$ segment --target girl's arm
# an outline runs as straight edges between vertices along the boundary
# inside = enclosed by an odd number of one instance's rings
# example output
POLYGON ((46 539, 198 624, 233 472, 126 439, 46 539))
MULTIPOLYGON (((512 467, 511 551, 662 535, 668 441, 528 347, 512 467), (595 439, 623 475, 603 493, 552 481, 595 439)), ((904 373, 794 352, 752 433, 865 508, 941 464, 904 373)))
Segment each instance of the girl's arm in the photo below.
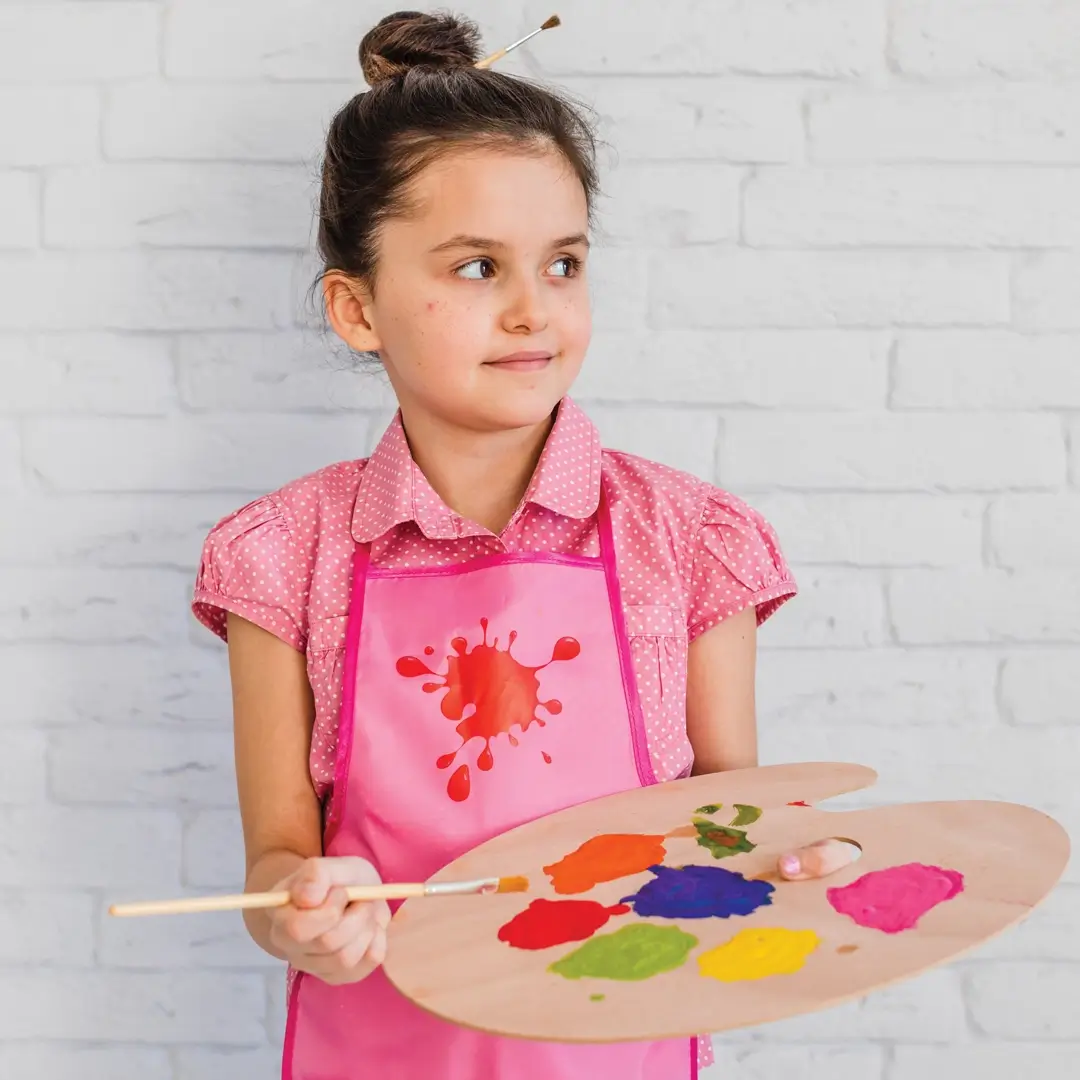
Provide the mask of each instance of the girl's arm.
MULTIPOLYGON (((227 623, 233 700, 236 773, 246 859, 246 891, 268 891, 299 868, 306 859, 322 856, 321 807, 309 776, 308 757, 314 718, 314 704, 303 655, 268 632, 230 612, 227 623)), ((271 913, 267 910, 244 911, 244 920, 253 939, 272 956, 285 957, 271 942, 271 913)))
MULTIPOLYGON (((689 647, 687 690, 687 731, 695 756, 693 771, 694 775, 756 766, 758 762, 755 696, 757 620, 753 605, 725 619, 693 641, 689 647)), ((825 876, 851 863, 859 854, 858 849, 839 840, 825 839, 780 857, 779 870, 783 877, 794 880, 825 876)))

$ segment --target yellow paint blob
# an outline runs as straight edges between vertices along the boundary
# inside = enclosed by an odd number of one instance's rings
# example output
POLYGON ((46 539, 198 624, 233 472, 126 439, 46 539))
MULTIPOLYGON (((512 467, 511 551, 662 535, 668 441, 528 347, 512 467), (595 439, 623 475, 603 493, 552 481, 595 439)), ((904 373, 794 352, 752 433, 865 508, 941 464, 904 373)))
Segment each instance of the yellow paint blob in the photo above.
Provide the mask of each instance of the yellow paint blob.
POLYGON ((807 930, 797 931, 781 928, 753 928, 740 931, 727 942, 701 955, 698 959, 700 974, 725 982, 755 980, 774 975, 795 973, 803 967, 806 959, 821 943, 815 932, 807 930))

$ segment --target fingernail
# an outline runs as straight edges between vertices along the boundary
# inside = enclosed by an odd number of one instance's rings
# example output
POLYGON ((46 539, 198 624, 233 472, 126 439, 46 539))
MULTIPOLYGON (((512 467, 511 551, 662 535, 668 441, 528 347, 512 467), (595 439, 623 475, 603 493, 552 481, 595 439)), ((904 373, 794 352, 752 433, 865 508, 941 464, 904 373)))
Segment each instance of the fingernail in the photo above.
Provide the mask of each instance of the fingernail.
POLYGON ((794 875, 799 873, 801 869, 801 865, 798 856, 792 854, 788 854, 781 857, 779 861, 782 872, 788 875, 794 875))

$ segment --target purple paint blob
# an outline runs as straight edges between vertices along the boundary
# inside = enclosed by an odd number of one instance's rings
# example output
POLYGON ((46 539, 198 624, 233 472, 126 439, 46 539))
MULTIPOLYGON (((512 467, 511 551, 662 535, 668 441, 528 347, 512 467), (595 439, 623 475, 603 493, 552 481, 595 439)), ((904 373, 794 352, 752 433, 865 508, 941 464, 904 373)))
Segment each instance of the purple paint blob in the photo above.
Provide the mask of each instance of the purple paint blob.
POLYGON ((933 908, 962 891, 964 887, 963 875, 957 871, 916 863, 912 863, 867 873, 847 886, 827 889, 826 897, 836 912, 849 916, 858 925, 894 934, 915 927, 921 917, 933 908))
POLYGON ((700 918, 715 917, 726 918, 733 915, 748 915, 761 906, 770 904, 774 886, 764 881, 746 879, 742 874, 718 867, 695 865, 678 868, 655 865, 648 869, 655 877, 621 902, 631 904, 637 916, 656 916, 664 918, 700 918))

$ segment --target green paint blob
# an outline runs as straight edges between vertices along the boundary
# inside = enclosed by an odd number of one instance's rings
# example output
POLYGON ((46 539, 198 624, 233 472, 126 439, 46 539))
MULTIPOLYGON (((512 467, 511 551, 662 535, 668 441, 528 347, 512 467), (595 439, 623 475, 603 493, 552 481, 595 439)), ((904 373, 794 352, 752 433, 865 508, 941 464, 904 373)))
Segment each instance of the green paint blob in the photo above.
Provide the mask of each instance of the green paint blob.
POLYGON ((703 819, 695 819, 694 825, 698 833, 697 844, 708 849, 716 860, 734 855, 751 851, 757 846, 748 840, 745 832, 733 828, 717 825, 711 821, 703 819))
POLYGON ((599 1002, 605 1000, 605 994, 591 994, 589 1000, 595 1002, 599 1002))
POLYGON ((736 816, 729 824, 734 827, 742 827, 750 825, 757 821, 762 816, 762 810, 756 806, 741 804, 733 804, 737 812, 736 816))
POLYGON ((696 814, 709 815, 715 814, 722 808, 722 804, 707 804, 694 810, 696 814))
POLYGON ((627 925, 614 933, 594 936, 577 949, 551 965, 548 970, 569 979, 588 977, 632 981, 640 981, 681 966, 699 940, 673 926, 658 926, 647 922, 627 925))

